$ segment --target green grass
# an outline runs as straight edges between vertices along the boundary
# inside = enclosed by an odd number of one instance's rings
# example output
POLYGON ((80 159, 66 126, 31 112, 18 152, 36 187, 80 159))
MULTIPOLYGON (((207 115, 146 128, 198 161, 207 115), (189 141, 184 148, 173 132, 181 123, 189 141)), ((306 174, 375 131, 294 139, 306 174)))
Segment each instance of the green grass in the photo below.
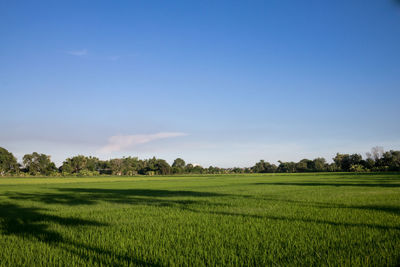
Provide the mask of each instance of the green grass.
POLYGON ((0 265, 11 266, 66 265, 93 265, 114 266, 137 265, 179 265, 202 266, 206 265, 309 266, 313 265, 348 266, 397 266, 400 262, 400 174, 337 174, 320 174, 195 176, 181 177, 127 177, 65 178, 0 178, 0 265))

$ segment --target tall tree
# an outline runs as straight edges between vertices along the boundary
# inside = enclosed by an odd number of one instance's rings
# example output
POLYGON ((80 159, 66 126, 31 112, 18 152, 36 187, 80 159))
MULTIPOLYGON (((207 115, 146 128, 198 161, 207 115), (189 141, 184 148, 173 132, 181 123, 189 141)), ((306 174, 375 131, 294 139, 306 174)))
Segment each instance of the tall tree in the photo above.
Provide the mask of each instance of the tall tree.
POLYGON ((112 174, 117 175, 122 175, 123 173, 123 159, 117 158, 115 159, 111 159, 110 161, 110 165, 112 172, 112 174))
POLYGON ((175 159, 172 165, 172 167, 183 168, 184 168, 186 164, 184 160, 182 158, 178 158, 176 159, 175 159))
POLYGON ((276 165, 270 163, 263 160, 261 160, 258 162, 251 168, 254 173, 271 173, 276 171, 277 169, 276 165))
POLYGON ((62 166, 61 169, 64 172, 70 173, 74 173, 76 174, 83 170, 87 170, 87 168, 88 158, 82 155, 78 155, 71 158, 68 158, 64 161, 62 166))
POLYGON ((320 171, 325 171, 326 169, 325 164, 326 166, 326 162, 325 158, 323 158, 319 157, 321 158, 316 158, 313 160, 314 164, 314 170, 317 171, 322 172, 320 171))
POLYGON ((49 155, 42 154, 36 153, 38 152, 34 152, 31 154, 27 154, 23 156, 23 163, 24 167, 30 175, 35 175, 39 174, 44 175, 48 175, 57 170, 56 166, 55 165, 51 160, 49 155))
POLYGON ((278 171, 281 172, 288 173, 292 173, 296 172, 296 163, 294 162, 287 162, 277 161, 280 163, 278 167, 278 171))
POLYGON ((10 152, 4 148, 0 147, 0 175, 10 174, 18 172, 18 164, 16 159, 11 152, 10 152))
POLYGON ((184 160, 180 158, 176 158, 178 159, 175 159, 171 167, 172 167, 173 174, 174 173, 183 173, 184 171, 185 166, 186 164, 184 160))

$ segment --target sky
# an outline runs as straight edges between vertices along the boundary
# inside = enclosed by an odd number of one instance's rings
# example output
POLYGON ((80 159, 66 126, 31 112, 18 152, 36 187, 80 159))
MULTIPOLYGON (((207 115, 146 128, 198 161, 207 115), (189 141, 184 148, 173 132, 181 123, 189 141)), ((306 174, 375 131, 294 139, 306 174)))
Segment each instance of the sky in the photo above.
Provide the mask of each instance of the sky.
POLYGON ((381 146, 386 150, 400 148, 400 1, 386 0, 290 1, 286 0, 258 1, 10 1, 0 1, 0 147, 6 148, 21 160, 24 154, 35 152, 49 154, 58 166, 68 157, 80 154, 96 156, 103 159, 127 156, 164 158, 171 163, 177 156, 201 166, 240 167, 251 166, 262 158, 275 164, 278 160, 291 161, 322 156, 330 161, 337 152, 366 154, 373 146, 381 146))

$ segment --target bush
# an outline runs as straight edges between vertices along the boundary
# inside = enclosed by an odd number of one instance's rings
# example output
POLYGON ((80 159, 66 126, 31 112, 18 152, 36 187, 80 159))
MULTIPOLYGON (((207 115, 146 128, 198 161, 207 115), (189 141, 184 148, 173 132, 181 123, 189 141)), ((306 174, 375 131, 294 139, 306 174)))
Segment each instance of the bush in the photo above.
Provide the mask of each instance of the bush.
POLYGON ((78 176, 98 176, 99 174, 99 172, 97 171, 81 170, 78 174, 78 176))
POLYGON ((366 169, 365 168, 365 167, 359 164, 355 164, 350 166, 350 171, 353 172, 365 172, 368 170, 366 169))

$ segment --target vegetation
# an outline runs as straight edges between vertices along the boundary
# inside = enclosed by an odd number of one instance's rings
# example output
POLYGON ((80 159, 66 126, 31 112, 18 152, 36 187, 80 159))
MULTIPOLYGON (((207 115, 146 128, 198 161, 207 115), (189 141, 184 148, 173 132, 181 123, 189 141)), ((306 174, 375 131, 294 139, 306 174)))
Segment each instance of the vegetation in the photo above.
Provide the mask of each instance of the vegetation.
POLYGON ((49 175, 55 172, 57 169, 54 163, 50 161, 50 156, 43 154, 39 154, 36 152, 31 153, 33 154, 28 154, 24 155, 23 159, 23 163, 24 167, 23 171, 28 173, 32 175, 49 175))
POLYGON ((337 153, 333 159, 333 163, 329 163, 323 158, 307 159, 303 159, 298 162, 284 162, 280 161, 278 166, 262 160, 256 163, 253 167, 247 168, 221 168, 211 166, 207 168, 189 163, 187 164, 183 159, 177 158, 171 166, 163 159, 152 158, 143 160, 133 157, 118 158, 107 160, 101 160, 95 157, 89 157, 81 155, 76 156, 66 159, 61 166, 57 169, 55 165, 50 159, 49 155, 41 154, 34 152, 23 157, 23 164, 19 165, 13 155, 4 148, 0 148, 0 176, 7 176, 12 175, 23 176, 32 175, 69 176, 73 175, 80 176, 116 175, 121 176, 146 175, 197 174, 221 174, 244 173, 290 173, 313 172, 369 172, 400 171, 400 151, 391 150, 386 152, 381 147, 374 147, 364 160, 360 154, 343 154, 337 153))
POLYGON ((143 177, 41 178, 0 178, 0 265, 9 266, 67 265, 74 266, 182 265, 187 266, 221 265, 286 266, 397 266, 400 262, 400 174, 303 173, 299 174, 264 174, 143 177))
POLYGON ((17 173, 19 170, 16 158, 14 157, 12 153, 5 149, 0 147, 0 175, 5 175, 10 174, 17 173))

